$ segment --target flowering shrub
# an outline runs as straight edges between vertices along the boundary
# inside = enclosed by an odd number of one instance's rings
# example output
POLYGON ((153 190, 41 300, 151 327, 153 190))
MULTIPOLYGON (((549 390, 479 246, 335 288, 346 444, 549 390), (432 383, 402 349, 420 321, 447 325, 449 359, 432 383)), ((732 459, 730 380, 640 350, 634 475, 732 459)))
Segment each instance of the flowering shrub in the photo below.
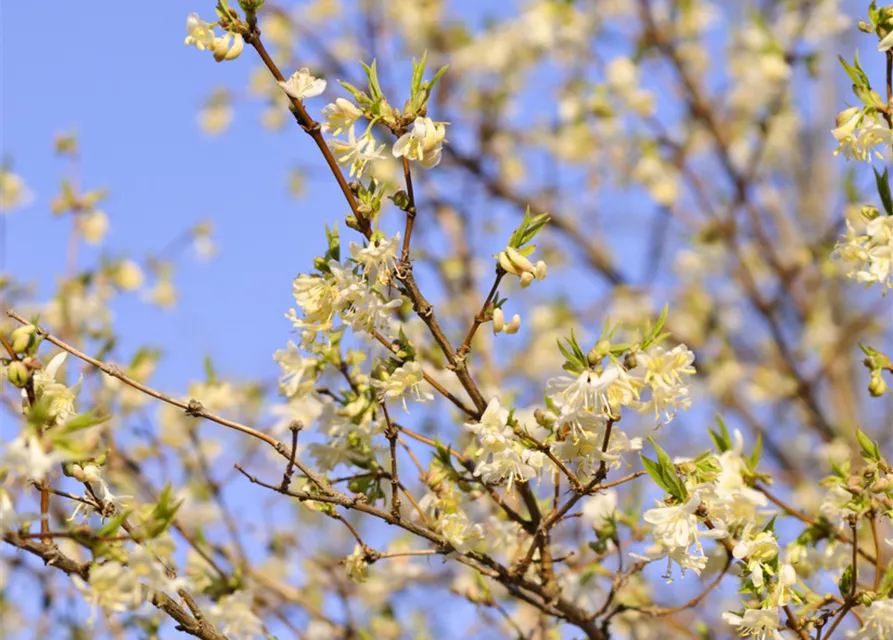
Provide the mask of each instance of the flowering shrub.
MULTIPOLYGON (((375 50, 393 53, 355 65, 357 50, 313 34, 350 33, 353 13, 324 0, 292 12, 257 0, 220 1, 208 23, 209 7, 186 17, 186 43, 224 63, 253 56, 259 66, 249 85, 269 103, 261 122, 277 130, 289 110, 306 151, 338 191, 345 211, 319 240, 319 256, 297 264, 281 345, 257 381, 226 380, 212 369, 182 392, 166 393, 154 372, 162 353, 146 346, 120 365, 110 306, 118 296, 138 291, 149 305, 176 306, 175 259, 111 260, 65 274, 50 301, 33 300, 14 273, 2 275, 4 423, 0 476, 4 627, 29 631, 45 615, 55 634, 167 637, 176 630, 200 638, 677 638, 893 638, 893 429, 890 425, 887 288, 893 287, 893 198, 886 164, 893 156, 893 7, 871 3, 859 24, 873 60, 840 58, 854 97, 831 126, 804 88, 838 79, 823 69, 829 41, 855 30, 835 0, 721 6, 698 1, 577 2, 535 1, 478 29, 450 16, 440 2, 358 3, 375 50), (46 611, 15 607, 10 577, 38 574, 46 611), (827 175, 846 160, 853 164, 841 204, 827 175), (78 597, 73 607, 56 600, 57 588, 78 597), (294 44, 309 35, 312 53, 294 44)), ((98 206, 107 193, 66 180, 50 208, 73 219, 71 243, 101 243, 110 221, 98 206)), ((0 175, 0 202, 5 213, 33 199, 22 177, 5 167, 0 175)), ((220 134, 233 116, 229 97, 215 93, 200 118, 206 130, 220 134)), ((185 235, 205 257, 215 253, 208 222, 185 235)), ((58 154, 77 161, 78 140, 65 135, 55 141, 58 154)))

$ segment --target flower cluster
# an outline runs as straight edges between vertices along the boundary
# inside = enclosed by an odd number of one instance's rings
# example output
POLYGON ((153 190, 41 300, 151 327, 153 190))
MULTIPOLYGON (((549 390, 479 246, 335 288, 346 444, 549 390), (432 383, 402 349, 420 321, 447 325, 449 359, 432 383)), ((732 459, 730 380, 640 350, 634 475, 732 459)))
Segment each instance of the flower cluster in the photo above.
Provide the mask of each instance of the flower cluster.
POLYGON ((237 32, 226 31, 223 36, 217 36, 214 32, 212 25, 204 21, 195 13, 191 13, 187 18, 186 26, 187 34, 185 45, 192 45, 202 51, 206 50, 211 51, 216 61, 233 60, 240 56, 244 48, 244 38, 242 34, 237 32))
POLYGON ((465 424, 465 428, 475 435, 480 448, 474 453, 478 463, 474 472, 487 483, 507 482, 509 489, 516 480, 523 482, 535 477, 546 461, 545 455, 539 451, 534 451, 524 447, 516 436, 510 422, 509 411, 502 407, 498 398, 492 398, 478 422, 465 424))
POLYGON ((871 213, 876 216, 865 224, 863 232, 858 232, 855 225, 850 220, 846 221, 847 232, 843 240, 839 241, 835 249, 835 256, 847 264, 847 276, 868 286, 876 282, 886 289, 893 288, 893 216, 878 215, 876 209, 871 213))

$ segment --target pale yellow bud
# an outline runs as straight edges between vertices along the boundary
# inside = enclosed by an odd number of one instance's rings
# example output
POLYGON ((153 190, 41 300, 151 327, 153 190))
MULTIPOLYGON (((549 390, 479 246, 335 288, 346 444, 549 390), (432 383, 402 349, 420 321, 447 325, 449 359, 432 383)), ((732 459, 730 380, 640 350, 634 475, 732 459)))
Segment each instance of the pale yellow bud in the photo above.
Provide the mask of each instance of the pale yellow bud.
POLYGON ((18 388, 22 388, 26 386, 29 376, 29 370, 23 362, 17 360, 10 363, 7 369, 7 375, 11 384, 18 388))
POLYGON ((495 335, 503 331, 505 324, 504 319, 505 321, 503 309, 497 308, 493 310, 493 331, 495 335))
POLYGON ((506 325, 504 329, 504 332, 511 335, 517 333, 520 328, 521 322, 520 314, 515 314, 512 318, 511 322, 506 325))
POLYGON ((114 281, 117 286, 124 290, 131 291, 139 289, 142 284, 144 279, 142 270, 137 264, 130 260, 124 260, 118 266, 114 274, 114 281))
POLYGON ((242 34, 236 34, 234 38, 233 46, 229 49, 224 57, 224 60, 232 60, 237 58, 242 53, 244 46, 244 40, 242 34))
POLYGON ((527 272, 523 272, 520 277, 520 284, 522 288, 526 288, 534 281, 535 277, 534 273, 527 272))
POLYGON ((31 344, 32 337, 36 332, 36 326, 28 324, 28 325, 22 326, 13 331, 10 337, 10 342, 14 352, 19 354, 24 353, 31 344))
POLYGON ((227 33, 222 37, 215 37, 213 42, 212 51, 214 57, 217 62, 223 61, 228 54, 233 34, 227 33))
POLYGON ((78 227, 86 242, 95 245, 101 243, 109 227, 108 219, 105 213, 99 210, 92 210, 78 216, 77 221, 78 227))
POLYGON ((535 265, 535 276, 537 280, 543 280, 547 275, 547 264, 543 261, 538 261, 535 265))
POLYGON ((507 272, 519 276, 523 273, 535 274, 535 269, 532 263, 515 248, 508 246, 504 251, 499 254, 499 265, 507 272))

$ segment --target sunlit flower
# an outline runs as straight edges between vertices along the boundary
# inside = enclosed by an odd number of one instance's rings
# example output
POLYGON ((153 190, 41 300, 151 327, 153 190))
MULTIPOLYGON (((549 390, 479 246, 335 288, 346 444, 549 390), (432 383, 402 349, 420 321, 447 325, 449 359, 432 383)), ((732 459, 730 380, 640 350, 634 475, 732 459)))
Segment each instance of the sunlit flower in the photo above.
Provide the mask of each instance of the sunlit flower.
POLYGON ((779 630, 779 614, 777 608, 769 609, 747 609, 742 616, 729 612, 723 613, 723 619, 729 624, 736 627, 740 637, 752 637, 756 640, 784 640, 779 630))
POLYGON ((413 396, 417 402, 424 402, 433 400, 433 394, 420 388, 424 380, 424 373, 420 364, 415 361, 409 361, 399 367, 383 381, 374 380, 373 384, 382 392, 385 397, 391 399, 398 398, 402 400, 404 409, 408 411, 406 404, 406 395, 413 396))
POLYGON ((345 132, 351 127, 363 116, 363 112, 349 100, 339 97, 334 102, 327 105, 322 109, 322 115, 325 120, 322 126, 322 131, 336 136, 343 132, 345 132))
POLYGON ((306 67, 294 72, 287 81, 283 81, 277 82, 283 91, 290 97, 297 100, 318 96, 324 91, 327 85, 327 81, 323 79, 314 77, 306 67))
POLYGON ((372 161, 384 159, 383 150, 386 145, 377 146, 374 137, 368 132, 357 138, 354 127, 352 125, 348 130, 348 137, 347 141, 336 138, 327 140, 328 145, 334 153, 338 155, 338 163, 343 164, 350 164, 350 176, 359 178, 365 170, 368 163, 372 161))
POLYGON ((0 169, 0 212, 8 212, 28 205, 32 201, 33 196, 21 177, 5 169, 0 169))
POLYGON ((211 49, 214 45, 215 36, 212 28, 210 24, 200 19, 197 13, 190 13, 187 17, 186 26, 187 32, 187 36, 185 40, 185 45, 194 45, 200 50, 211 49))
POLYGON ((394 145, 393 150, 394 157, 405 157, 410 160, 418 160, 425 168, 431 168, 440 163, 442 152, 442 146, 445 136, 445 123, 436 123, 427 117, 418 117, 414 122, 410 130, 401 136, 394 145))

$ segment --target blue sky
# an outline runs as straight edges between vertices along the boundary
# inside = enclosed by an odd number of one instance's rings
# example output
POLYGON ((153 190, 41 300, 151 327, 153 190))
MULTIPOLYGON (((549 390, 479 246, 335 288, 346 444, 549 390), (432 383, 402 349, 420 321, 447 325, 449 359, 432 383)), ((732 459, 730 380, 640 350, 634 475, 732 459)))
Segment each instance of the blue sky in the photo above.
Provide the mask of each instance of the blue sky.
MULTIPOLYGON (((221 252, 209 263, 199 263, 185 255, 175 279, 181 292, 181 304, 169 313, 132 300, 114 307, 123 339, 123 351, 145 341, 165 346, 168 354, 158 376, 172 386, 181 385, 200 371, 202 355, 213 353, 222 373, 276 371, 270 354, 287 341, 289 326, 282 316, 292 303, 290 282, 298 271, 308 268, 311 252, 319 250, 323 226, 341 214, 340 196, 329 181, 315 186, 312 199, 297 201, 286 190, 287 171, 298 162, 316 163, 315 151, 302 136, 271 135, 258 126, 253 105, 237 107, 235 122, 227 134, 211 139, 198 128, 195 113, 215 86, 242 87, 251 61, 248 56, 227 64, 215 64, 209 56, 183 45, 186 4, 161 2, 139 15, 135 10, 140 4, 121 2, 90 10, 80 3, 54 3, 52 19, 38 18, 29 3, 3 3, 3 76, 0 97, 0 148, 37 196, 29 208, 7 216, 6 263, 19 278, 40 283, 41 298, 48 296, 55 275, 64 271, 68 220, 53 219, 47 207, 67 169, 65 161, 54 156, 53 137, 56 131, 77 131, 81 145, 81 181, 85 188, 110 187, 110 196, 102 205, 111 222, 105 245, 116 255, 129 254, 138 259, 163 248, 183 230, 203 219, 212 219, 221 252), (12 58, 27 59, 27 64, 9 64, 12 58), (253 336, 250 348, 244 340, 247 332, 253 336)), ((95 258, 87 248, 80 255, 82 265, 95 258)))

